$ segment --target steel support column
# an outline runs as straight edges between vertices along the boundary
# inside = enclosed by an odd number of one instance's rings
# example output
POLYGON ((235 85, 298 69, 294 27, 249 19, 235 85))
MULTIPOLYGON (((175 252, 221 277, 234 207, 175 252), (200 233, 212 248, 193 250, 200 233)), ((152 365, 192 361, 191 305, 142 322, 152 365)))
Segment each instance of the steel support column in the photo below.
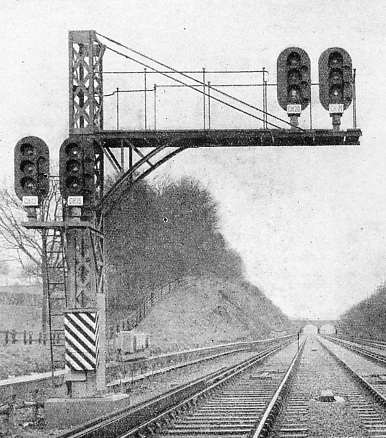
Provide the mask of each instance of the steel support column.
POLYGON ((102 60, 105 48, 98 40, 96 36, 96 31, 69 31, 69 126, 70 134, 75 133, 83 134, 96 132, 103 129, 103 65, 102 60))
MULTIPOLYGON (((94 192, 91 197, 92 205, 85 205, 82 212, 79 208, 67 206, 67 215, 65 221, 67 240, 66 254, 68 262, 68 275, 69 311, 84 311, 84 315, 91 314, 96 311, 98 316, 100 335, 94 340, 100 344, 95 346, 96 350, 104 351, 105 314, 105 303, 103 273, 103 224, 102 217, 95 209, 93 203, 98 204, 103 196, 103 181, 104 155, 101 143, 94 138, 93 146, 94 168, 94 192)), ((103 55, 106 47, 98 41, 95 31, 69 31, 69 130, 70 136, 78 134, 88 135, 96 133, 103 129, 103 55)), ((105 389, 105 355, 101 354, 96 362, 95 370, 80 370, 68 363, 70 371, 66 379, 69 383, 70 396, 77 397, 84 397, 93 396, 98 391, 105 389)), ((66 352, 69 356, 73 349, 69 340, 66 346, 66 352)))
POLYGON ((70 397, 90 397, 101 391, 105 391, 105 329, 106 323, 104 285, 103 254, 103 235, 90 223, 79 221, 80 213, 76 207, 69 210, 69 215, 64 223, 67 239, 66 256, 68 265, 67 280, 67 287, 69 299, 69 305, 67 310, 68 314, 82 312, 86 315, 96 313, 98 321, 98 336, 90 340, 84 340, 84 333, 81 327, 77 334, 72 327, 69 332, 65 326, 66 344, 66 365, 70 372, 65 376, 68 383, 70 397), (74 357, 78 364, 82 363, 82 344, 86 350, 91 347, 90 342, 95 342, 95 351, 102 352, 95 362, 95 368, 91 370, 86 368, 81 369, 81 365, 74 369, 74 357), (71 341, 76 338, 76 343, 71 341))

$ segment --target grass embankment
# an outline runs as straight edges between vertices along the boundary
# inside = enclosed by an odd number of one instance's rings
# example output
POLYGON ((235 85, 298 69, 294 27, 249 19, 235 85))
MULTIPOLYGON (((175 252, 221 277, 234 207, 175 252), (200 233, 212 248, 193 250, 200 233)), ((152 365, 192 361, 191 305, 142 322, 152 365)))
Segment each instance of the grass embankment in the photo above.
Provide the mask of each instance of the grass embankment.
POLYGON ((50 371, 50 354, 49 347, 37 344, 29 345, 19 344, 0 347, 0 380, 13 376, 26 375, 33 373, 50 371))
POLYGON ((41 308, 37 306, 11 305, 4 304, 0 306, 0 379, 5 379, 11 376, 16 376, 29 374, 33 372, 44 372, 50 370, 50 357, 48 345, 44 346, 35 342, 31 345, 23 345, 23 330, 32 331, 34 340, 38 339, 38 335, 41 328, 41 308), (5 345, 5 331, 9 331, 16 330, 18 343, 5 345))
MULTIPOLYGON (((36 337, 41 330, 41 307, 37 306, 13 305, 0 305, 0 332, 16 330, 16 332, 21 333, 25 330, 32 331, 36 337)), ((1 339, 0 344, 2 346, 4 339, 1 339)))
MULTIPOLYGON (((147 317, 140 324, 137 329, 150 334, 152 353, 166 352, 214 345, 222 343, 255 339, 261 339, 281 335, 291 331, 292 327, 288 319, 258 288, 244 281, 227 281, 212 274, 201 278, 188 277, 173 291, 153 307, 147 317)), ((0 347, 0 378, 6 378, 10 375, 28 374, 32 372, 38 372, 49 371, 50 367, 49 347, 37 344, 29 345, 18 344, 0 347)), ((17 308, 12 308, 12 315, 17 318, 21 318, 26 309, 20 309, 21 314, 17 316, 17 308)))
POLYGON ((215 276, 207 276, 201 279, 190 278, 185 281, 183 286, 170 295, 166 297, 151 310, 147 318, 139 325, 138 330, 146 332, 150 334, 152 349, 157 352, 161 352, 206 346, 229 342, 266 338, 280 335, 291 331, 292 327, 287 317, 257 288, 247 282, 239 281, 232 282, 221 279, 215 276))

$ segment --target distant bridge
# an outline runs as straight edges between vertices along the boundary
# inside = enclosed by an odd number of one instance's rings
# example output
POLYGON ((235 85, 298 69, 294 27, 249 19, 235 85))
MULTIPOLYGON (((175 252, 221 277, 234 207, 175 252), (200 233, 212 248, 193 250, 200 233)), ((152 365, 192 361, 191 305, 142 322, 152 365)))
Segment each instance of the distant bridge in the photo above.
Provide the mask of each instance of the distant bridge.
POLYGON ((330 320, 320 319, 290 319, 291 323, 300 330, 302 328, 307 325, 313 325, 319 329, 324 325, 332 325, 338 329, 339 331, 340 324, 340 320, 334 320, 328 319, 330 320))

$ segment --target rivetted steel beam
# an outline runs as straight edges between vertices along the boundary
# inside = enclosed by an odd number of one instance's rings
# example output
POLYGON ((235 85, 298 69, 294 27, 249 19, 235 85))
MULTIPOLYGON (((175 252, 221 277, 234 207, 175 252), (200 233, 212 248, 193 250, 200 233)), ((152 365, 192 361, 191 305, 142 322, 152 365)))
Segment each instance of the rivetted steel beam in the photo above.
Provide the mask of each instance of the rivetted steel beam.
POLYGON ((302 131, 271 129, 234 129, 230 130, 222 129, 217 130, 186 130, 138 131, 101 131, 93 135, 104 141, 105 145, 111 148, 116 148, 121 147, 119 140, 124 139, 129 142, 137 148, 156 147, 170 143, 172 141, 179 141, 181 146, 183 142, 186 147, 226 147, 249 146, 320 146, 343 145, 359 145, 359 139, 362 134, 361 129, 349 129, 345 131, 335 131, 326 129, 310 130, 302 131))

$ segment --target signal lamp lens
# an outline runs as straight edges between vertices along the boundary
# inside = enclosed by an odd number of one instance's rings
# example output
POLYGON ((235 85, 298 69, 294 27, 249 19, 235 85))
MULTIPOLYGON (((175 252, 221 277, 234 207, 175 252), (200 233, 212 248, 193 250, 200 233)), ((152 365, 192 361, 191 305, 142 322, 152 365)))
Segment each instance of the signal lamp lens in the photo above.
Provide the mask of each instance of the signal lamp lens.
POLYGON ((334 86, 333 86, 330 91, 330 98, 332 103, 342 103, 343 92, 341 88, 342 87, 334 86))
POLYGON ((301 70, 301 74, 303 79, 304 80, 309 78, 309 70, 307 66, 302 66, 300 70, 301 70))
POLYGON ((329 67, 332 68, 342 68, 343 66, 343 58, 341 54, 338 53, 334 53, 330 55, 329 62, 329 67))
POLYGON ((331 71, 330 76, 330 83, 335 84, 344 82, 343 81, 343 74, 341 70, 335 70, 335 69, 331 71))
POLYGON ((66 154, 71 157, 78 158, 79 158, 81 153, 81 149, 79 145, 75 143, 70 143, 66 148, 66 154))
POLYGON ((75 177, 68 177, 66 181, 66 185, 70 193, 80 193, 82 189, 82 185, 80 179, 75 177))
POLYGON ((300 72, 297 70, 291 70, 288 74, 288 83, 291 84, 296 84, 301 81, 302 77, 300 72))
POLYGON ((21 153, 26 156, 32 157, 35 155, 36 151, 35 147, 32 145, 28 143, 23 143, 20 148, 21 153))
POLYGON ((294 52, 290 54, 287 59, 287 65, 291 67, 289 68, 299 68, 301 62, 300 55, 297 53, 294 52))
POLYGON ((35 172, 35 165, 33 162, 29 161, 22 161, 21 165, 20 163, 20 168, 22 172, 26 174, 31 175, 35 172))
POLYGON ((300 90, 297 88, 299 87, 290 87, 288 93, 288 99, 291 104, 296 104, 300 102, 300 90))
POLYGON ((81 170, 81 164, 79 161, 75 160, 71 160, 67 163, 66 168, 67 172, 72 174, 76 174, 80 172, 81 170))
POLYGON ((33 179, 29 177, 26 177, 21 180, 21 184, 23 188, 26 192, 33 193, 36 189, 36 183, 33 179))

